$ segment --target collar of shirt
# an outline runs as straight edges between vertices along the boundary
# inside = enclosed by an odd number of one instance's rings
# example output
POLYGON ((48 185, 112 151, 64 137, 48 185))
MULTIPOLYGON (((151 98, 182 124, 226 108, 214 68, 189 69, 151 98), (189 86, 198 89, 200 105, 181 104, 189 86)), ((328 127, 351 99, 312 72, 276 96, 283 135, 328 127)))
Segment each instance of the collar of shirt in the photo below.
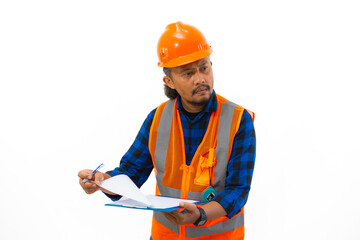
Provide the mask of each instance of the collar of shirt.
MULTIPOLYGON (((210 112, 215 112, 217 109, 217 100, 215 90, 213 90, 212 94, 209 101, 205 107, 201 112, 202 113, 210 112)), ((180 112, 185 111, 186 111, 183 107, 181 103, 181 98, 179 94, 177 97, 177 108, 180 112)), ((198 115, 203 115, 201 114, 200 114, 198 115)))

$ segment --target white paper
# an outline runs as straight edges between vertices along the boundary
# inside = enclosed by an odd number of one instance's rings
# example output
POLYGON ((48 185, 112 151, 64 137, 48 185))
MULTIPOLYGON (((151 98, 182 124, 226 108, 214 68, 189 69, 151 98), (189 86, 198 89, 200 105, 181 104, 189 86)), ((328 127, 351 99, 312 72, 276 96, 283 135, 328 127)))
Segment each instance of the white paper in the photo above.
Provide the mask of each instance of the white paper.
POLYGON ((148 208, 149 206, 149 205, 139 202, 129 198, 123 197, 119 200, 111 203, 109 204, 118 205, 130 207, 143 208, 148 208))
POLYGON ((199 201, 193 200, 182 199, 176 198, 159 196, 151 195, 147 195, 146 198, 152 203, 149 205, 145 204, 134 200, 129 198, 123 198, 117 201, 111 203, 110 205, 115 205, 132 207, 141 208, 163 209, 178 207, 180 202, 186 202, 195 203, 199 201))
POLYGON ((182 199, 176 198, 151 195, 145 196, 140 190, 127 175, 118 175, 105 180, 100 185, 102 188, 119 195, 124 196, 119 200, 110 204, 113 205, 119 205, 140 208, 147 208, 164 209, 169 208, 178 207, 180 202, 186 202, 195 203, 199 201, 193 200, 182 199))
POLYGON ((147 199, 151 202, 151 207, 160 209, 163 208, 168 208, 175 207, 179 206, 179 203, 181 202, 185 202, 194 203, 199 201, 193 200, 181 199, 177 198, 167 197, 151 195, 146 195, 147 199))
POLYGON ((145 204, 148 206, 152 204, 151 203, 147 198, 133 182, 127 175, 122 174, 110 178, 103 181, 100 186, 105 189, 111 192, 118 194, 145 204))

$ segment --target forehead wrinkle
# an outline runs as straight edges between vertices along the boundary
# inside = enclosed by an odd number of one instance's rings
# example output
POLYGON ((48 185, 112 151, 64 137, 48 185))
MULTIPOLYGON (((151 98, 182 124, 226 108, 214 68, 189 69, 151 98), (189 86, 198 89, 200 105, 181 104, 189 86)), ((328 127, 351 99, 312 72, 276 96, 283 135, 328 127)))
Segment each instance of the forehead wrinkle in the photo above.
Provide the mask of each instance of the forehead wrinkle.
POLYGON ((188 66, 184 65, 185 66, 179 66, 180 70, 178 71, 182 72, 186 71, 191 70, 198 67, 198 66, 202 66, 207 64, 210 63, 206 60, 208 59, 202 59, 197 62, 191 63, 192 66, 188 66), (195 65, 197 66, 194 66, 195 65))
POLYGON ((177 67, 176 70, 177 70, 176 72, 180 73, 194 69, 195 67, 192 66, 193 63, 190 63, 192 64, 177 67))
POLYGON ((181 73, 187 71, 193 70, 195 68, 188 67, 183 69, 180 69, 179 73, 180 72, 181 73))

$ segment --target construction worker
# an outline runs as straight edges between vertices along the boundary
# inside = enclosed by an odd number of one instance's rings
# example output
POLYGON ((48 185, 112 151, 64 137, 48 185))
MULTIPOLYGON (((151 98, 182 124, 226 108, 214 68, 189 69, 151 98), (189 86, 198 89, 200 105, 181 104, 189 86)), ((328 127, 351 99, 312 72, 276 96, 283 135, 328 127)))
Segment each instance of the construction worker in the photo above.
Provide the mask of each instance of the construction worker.
MULTIPOLYGON (((165 75, 163 79, 166 95, 170 100, 160 105, 149 114, 143 124, 132 146, 120 161, 120 166, 106 173, 97 172, 94 176, 90 176, 91 170, 83 170, 78 173, 80 184, 86 193, 93 193, 101 188, 90 182, 82 183, 85 178, 91 179, 100 184, 102 180, 121 174, 127 174, 139 188, 145 182, 154 168, 156 177, 156 195, 161 195, 202 201, 202 204, 184 203, 179 204, 186 210, 166 213, 154 212, 151 235, 151 239, 158 240, 167 239, 244 239, 244 206, 247 200, 253 173, 255 158, 255 134, 253 122, 254 114, 240 106, 235 104, 216 94, 213 88, 213 78, 212 63, 209 57, 212 51, 204 36, 199 30, 192 26, 177 22, 167 26, 158 43, 159 67, 163 67, 165 75)), ((117 200, 121 197, 104 190, 105 194, 113 200, 117 200)), ((240 91, 238 86, 235 90, 240 91)))

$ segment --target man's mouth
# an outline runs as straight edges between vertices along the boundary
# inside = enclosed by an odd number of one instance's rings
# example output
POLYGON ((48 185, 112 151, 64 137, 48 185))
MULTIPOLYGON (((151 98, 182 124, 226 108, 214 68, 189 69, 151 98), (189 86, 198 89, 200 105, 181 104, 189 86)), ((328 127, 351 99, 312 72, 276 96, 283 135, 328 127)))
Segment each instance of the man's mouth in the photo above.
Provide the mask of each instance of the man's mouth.
POLYGON ((200 86, 199 86, 195 89, 193 90, 192 94, 194 95, 200 93, 200 94, 210 90, 210 86, 208 85, 202 85, 200 86))

